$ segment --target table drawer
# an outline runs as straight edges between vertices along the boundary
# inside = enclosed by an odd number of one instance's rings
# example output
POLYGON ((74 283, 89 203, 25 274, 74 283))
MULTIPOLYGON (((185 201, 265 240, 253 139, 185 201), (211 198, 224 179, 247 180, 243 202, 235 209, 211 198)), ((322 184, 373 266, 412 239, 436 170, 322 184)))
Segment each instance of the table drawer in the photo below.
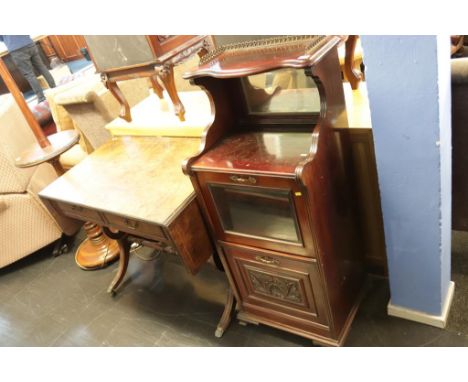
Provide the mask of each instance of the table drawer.
POLYGON ((150 223, 136 219, 126 217, 122 216, 105 213, 105 217, 109 225, 116 228, 128 233, 146 237, 155 239, 160 240, 168 241, 169 239, 165 232, 163 227, 158 225, 154 223, 150 223))
POLYGON ((102 216, 95 210, 75 204, 71 204, 60 202, 54 202, 57 209, 61 211, 64 215, 75 218, 85 221, 91 221, 97 223, 102 224, 103 222, 102 216))

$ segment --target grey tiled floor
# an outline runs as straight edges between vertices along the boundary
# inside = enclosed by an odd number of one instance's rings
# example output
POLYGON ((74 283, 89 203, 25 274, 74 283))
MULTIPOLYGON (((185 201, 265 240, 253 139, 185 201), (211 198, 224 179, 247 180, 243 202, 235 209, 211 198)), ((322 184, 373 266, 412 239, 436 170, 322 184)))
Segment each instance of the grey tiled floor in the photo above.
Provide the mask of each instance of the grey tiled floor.
MULTIPOLYGON (((72 253, 53 258, 49 247, 9 267, 0 270, 0 346, 313 346, 309 340, 265 326, 242 326, 234 321, 221 339, 213 337, 217 322, 222 313, 227 286, 224 274, 207 264, 196 277, 188 274, 176 257, 162 256, 152 261, 144 261, 135 256, 131 258, 126 280, 115 297, 108 296, 106 289, 117 269, 117 263, 98 271, 83 271, 75 265, 72 253)), ((359 310, 346 343, 347 346, 468 346, 468 235, 454 232, 452 278, 456 284, 455 295, 448 327, 444 330, 388 316, 386 310, 389 294, 387 280, 379 278, 371 278, 365 297, 359 310)), ((82 233, 75 242, 82 240, 82 233)))

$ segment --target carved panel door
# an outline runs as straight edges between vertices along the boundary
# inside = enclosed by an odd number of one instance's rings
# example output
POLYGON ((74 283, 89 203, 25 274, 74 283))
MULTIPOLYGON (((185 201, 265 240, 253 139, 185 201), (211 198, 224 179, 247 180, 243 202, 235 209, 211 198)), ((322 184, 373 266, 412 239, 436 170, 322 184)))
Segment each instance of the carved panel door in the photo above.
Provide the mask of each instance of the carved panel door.
POLYGON ((296 326, 307 325, 324 328, 328 328, 328 316, 322 284, 318 269, 318 265, 314 259, 307 259, 296 256, 285 255, 270 251, 262 251, 246 247, 222 243, 223 251, 238 288, 241 299, 242 309, 253 314, 273 318, 288 315, 291 322, 296 326))

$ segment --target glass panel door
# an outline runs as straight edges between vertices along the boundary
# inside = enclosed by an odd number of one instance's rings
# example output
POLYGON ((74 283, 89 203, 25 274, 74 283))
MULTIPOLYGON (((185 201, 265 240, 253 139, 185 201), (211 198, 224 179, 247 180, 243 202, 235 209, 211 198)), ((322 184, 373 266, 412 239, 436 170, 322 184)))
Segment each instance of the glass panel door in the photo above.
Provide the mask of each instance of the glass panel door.
POLYGON ((228 233, 283 241, 297 243, 302 243, 290 190, 285 190, 243 186, 234 186, 218 184, 210 184, 209 188, 213 197, 218 214, 224 231, 228 233))

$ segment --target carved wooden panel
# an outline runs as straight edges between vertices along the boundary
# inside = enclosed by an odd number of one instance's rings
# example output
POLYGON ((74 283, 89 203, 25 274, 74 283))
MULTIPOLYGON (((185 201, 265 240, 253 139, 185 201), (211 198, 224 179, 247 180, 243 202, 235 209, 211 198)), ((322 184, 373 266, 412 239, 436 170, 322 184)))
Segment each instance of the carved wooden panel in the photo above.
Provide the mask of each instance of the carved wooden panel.
POLYGON ((188 35, 149 35, 148 38, 152 46, 155 55, 162 63, 169 59, 178 54, 185 49, 195 45, 199 42, 205 40, 206 36, 188 35))
POLYGON ((304 299, 303 295, 301 292, 301 287, 298 280, 293 280, 286 278, 251 269, 247 269, 248 276, 255 292, 258 293, 281 300, 294 303, 303 303, 304 299))

